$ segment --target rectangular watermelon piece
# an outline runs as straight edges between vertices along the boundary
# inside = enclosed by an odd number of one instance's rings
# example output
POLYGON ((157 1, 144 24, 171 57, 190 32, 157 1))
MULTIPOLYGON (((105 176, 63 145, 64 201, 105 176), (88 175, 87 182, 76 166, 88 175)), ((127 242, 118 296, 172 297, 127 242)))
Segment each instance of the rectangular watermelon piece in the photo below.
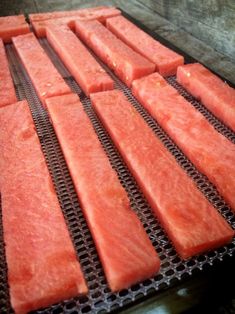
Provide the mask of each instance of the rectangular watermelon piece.
POLYGON ((133 94, 158 122, 182 150, 189 159, 193 162, 200 172, 206 175, 209 179, 217 188, 220 193, 235 212, 235 145, 215 130, 213 126, 208 122, 206 118, 189 103, 171 86, 157 73, 151 75, 133 82, 132 89, 133 94))
POLYGON ((17 100, 14 86, 9 68, 6 54, 3 42, 0 37, 0 107, 13 103, 17 102, 17 100))
POLYGON ((76 21, 77 17, 71 17, 67 16, 69 17, 64 17, 53 19, 32 22, 33 28, 38 38, 46 37, 46 30, 48 27, 55 26, 62 27, 66 26, 70 28, 70 29, 74 31, 75 29, 75 19, 76 21))
POLYGON ((66 11, 47 13, 43 13, 30 15, 30 19, 33 26, 34 30, 38 37, 46 37, 46 27, 52 25, 69 26, 73 30, 75 30, 75 20, 79 19, 80 20, 97 20, 101 22, 101 23, 105 23, 106 19, 121 14, 120 10, 112 7, 96 7, 98 8, 93 8, 77 10, 73 11, 66 11))
POLYGON ((71 93, 69 86, 65 82, 41 46, 33 33, 29 34, 23 35, 13 38, 13 43, 22 62, 27 72, 30 77, 39 97, 43 104, 44 104, 46 98, 54 96, 66 94, 71 93))
POLYGON ((225 220, 209 202, 199 190, 191 179, 178 164, 175 159, 156 136, 133 106, 128 101, 121 91, 115 90, 92 94, 91 97, 92 104, 102 122, 143 192, 158 219, 166 231, 181 258, 186 259, 192 256, 225 244, 231 241, 234 232, 225 220))
POLYGON ((107 28, 97 21, 78 21, 78 19, 75 23, 76 27, 76 31, 79 37, 104 61, 116 74, 126 85, 130 87, 133 80, 152 73, 155 69, 155 65, 137 53, 120 40, 107 29, 107 28))
POLYGON ((226 124, 235 132, 235 90, 206 68, 202 65, 198 63, 189 64, 179 67, 177 71, 177 81, 190 93, 200 101, 216 116, 220 119, 226 124))
POLYGON ((90 121, 77 95, 73 94, 55 97, 46 100, 47 108, 64 155, 88 225, 95 243, 108 283, 112 291, 117 291, 126 288, 136 283, 152 276, 159 271, 160 261, 157 254, 148 237, 140 221, 135 213, 130 206, 128 197, 109 161, 101 145, 90 121))
POLYGON ((156 65, 156 69, 161 75, 166 76, 172 75, 176 74, 177 66, 184 64, 184 57, 180 55, 172 50, 166 47, 146 33, 134 24, 132 23, 124 17, 120 15, 120 16, 113 17, 106 20, 106 25, 109 30, 135 51, 143 56, 156 65))
POLYGON ((53 185, 44 157, 27 102, 23 101, 0 108, 0 170, 1 174, 0 179, 2 202, 3 227, 10 292, 11 305, 16 313, 25 313, 48 306, 63 300, 88 292, 87 286, 78 261, 53 185))
POLYGON ((25 20, 25 19, 24 15, 19 15, 15 16, 10 16, 0 17, 0 37, 3 41, 5 43, 9 43, 12 41, 12 37, 28 33, 30 32, 30 29, 28 24, 25 20))
POLYGON ((77 37, 68 27, 51 26, 47 28, 47 39, 59 56, 75 79, 87 96, 91 93, 100 91, 109 90, 114 88, 114 82, 111 78, 99 64, 77 37))
POLYGON ((120 15, 121 11, 114 7, 103 6, 99 6, 97 7, 85 8, 76 10, 64 11, 55 11, 51 12, 35 13, 29 14, 29 18, 30 22, 44 21, 58 18, 65 17, 75 16, 83 18, 92 18, 96 19, 97 18, 102 20, 102 18, 106 19, 106 16, 110 17, 113 16, 120 15))

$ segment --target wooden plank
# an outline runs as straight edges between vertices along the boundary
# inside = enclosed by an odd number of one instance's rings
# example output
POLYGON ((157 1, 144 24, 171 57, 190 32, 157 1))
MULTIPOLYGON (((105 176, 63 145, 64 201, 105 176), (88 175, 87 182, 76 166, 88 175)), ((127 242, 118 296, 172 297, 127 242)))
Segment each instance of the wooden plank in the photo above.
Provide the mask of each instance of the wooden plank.
POLYGON ((138 0, 176 25, 182 28, 197 38, 203 41, 216 50, 228 56, 231 60, 235 61, 235 25, 234 21, 235 11, 235 6, 233 1, 227 1, 213 0, 213 2, 209 1, 181 1, 173 0, 169 1, 159 0, 138 0))

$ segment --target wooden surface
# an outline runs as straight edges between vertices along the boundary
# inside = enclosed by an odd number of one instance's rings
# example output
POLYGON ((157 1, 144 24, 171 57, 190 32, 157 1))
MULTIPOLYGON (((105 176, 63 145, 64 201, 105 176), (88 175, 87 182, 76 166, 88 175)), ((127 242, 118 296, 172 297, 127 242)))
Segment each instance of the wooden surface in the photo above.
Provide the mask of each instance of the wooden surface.
POLYGON ((173 23, 174 24, 180 27, 197 38, 203 41, 216 50, 229 57, 233 61, 235 61, 235 0, 212 0, 208 1, 200 0, 196 1, 192 0, 185 0, 181 1, 177 0, 138 0, 152 10, 173 23))

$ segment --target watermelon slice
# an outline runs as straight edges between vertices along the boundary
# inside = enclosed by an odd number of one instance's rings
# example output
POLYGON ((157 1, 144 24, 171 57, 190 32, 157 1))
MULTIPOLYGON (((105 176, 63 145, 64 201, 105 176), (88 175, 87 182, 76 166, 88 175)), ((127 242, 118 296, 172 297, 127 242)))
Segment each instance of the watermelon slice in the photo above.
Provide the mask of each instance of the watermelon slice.
POLYGON ((235 90, 199 63, 189 64, 179 67, 177 73, 177 81, 188 91, 194 96, 202 102, 212 113, 220 119, 226 124, 235 132, 235 90))
POLYGON ((33 27, 34 31, 39 38, 44 37, 46 37, 46 30, 47 28, 52 26, 63 27, 67 26, 68 27, 72 30, 74 31, 75 29, 75 20, 78 18, 76 17, 60 17, 62 18, 51 19, 53 20, 38 21, 32 22, 33 27))
POLYGON ((24 15, 19 15, 15 16, 12 16, 0 17, 0 38, 2 38, 3 42, 8 43, 10 43, 12 37, 28 33, 30 32, 30 29, 28 24, 25 20, 25 19, 24 15))
POLYGON ((110 77, 83 45, 77 37, 68 27, 63 27, 54 26, 47 28, 47 38, 49 42, 55 50, 80 86, 87 96, 91 93, 100 91, 109 90, 114 88, 114 81, 110 77))
POLYGON ((76 31, 79 36, 106 64, 110 67, 125 84, 130 87, 133 80, 154 72, 155 68, 155 65, 134 51, 120 40, 114 35, 106 28, 102 24, 97 21, 78 21, 78 19, 75 23, 76 27, 76 31))
POLYGON ((128 287, 135 283, 150 277, 158 271, 160 266, 160 261, 146 233, 137 216, 130 207, 129 200, 127 194, 119 181, 116 173, 112 168, 108 159, 100 143, 89 119, 84 111, 77 95, 73 94, 51 98, 46 100, 47 107, 69 169, 87 222, 95 243, 109 285, 112 291, 120 290, 128 287), (71 125, 76 127, 71 129, 71 125))
POLYGON ((36 33, 38 37, 46 37, 46 27, 51 25, 68 26, 73 30, 75 29, 75 20, 79 19, 80 20, 97 20, 101 22, 101 23, 105 23, 105 19, 122 14, 118 9, 111 7, 96 7, 98 8, 93 8, 71 11, 67 11, 47 13, 43 13, 30 15, 31 22, 36 33))
POLYGON ((106 24, 107 28, 120 39, 134 50, 140 54, 145 57, 156 65, 156 70, 164 76, 167 76, 175 74, 178 66, 184 64, 184 58, 180 55, 168 48, 163 45, 159 42, 154 39, 135 25, 122 16, 118 16, 107 19, 106 24))
POLYGON ((99 6, 97 7, 85 8, 77 10, 65 11, 58 11, 43 13, 37 13, 29 14, 30 23, 31 22, 44 21, 58 18, 65 17, 75 16, 85 18, 96 18, 100 19, 113 15, 113 16, 121 14, 120 10, 116 9, 115 7, 99 6))
POLYGON ((205 117, 192 106, 171 86, 158 74, 154 74, 139 80, 133 82, 132 92, 136 97, 166 131, 201 172, 204 173, 217 188, 220 193, 235 212, 235 145, 215 130, 211 124, 207 121, 205 117))
POLYGON ((33 33, 28 34, 16 37, 13 38, 13 43, 19 55, 21 60, 25 67, 31 79, 39 97, 43 104, 46 98, 58 95, 61 95, 71 93, 69 86, 65 83, 63 79, 43 49, 36 38, 33 33))
POLYGON ((228 224, 197 188, 194 183, 181 168, 173 157, 151 130, 140 115, 128 101, 121 91, 114 90, 92 94, 91 99, 93 105, 97 113, 110 135, 130 170, 134 176, 150 204, 153 210, 168 234, 180 256, 184 259, 225 244, 232 239, 234 232, 228 224))
POLYGON ((13 103, 17 102, 14 85, 12 80, 9 68, 7 58, 2 40, 0 39, 0 89, 0 107, 13 103))
POLYGON ((6 257, 8 269, 8 279, 10 291, 11 304, 16 313, 26 313, 81 294, 87 293, 88 290, 72 243, 63 216, 41 148, 35 129, 28 105, 26 100, 0 108, 0 170, 1 174, 0 179, 2 202, 4 241, 6 245, 6 257))

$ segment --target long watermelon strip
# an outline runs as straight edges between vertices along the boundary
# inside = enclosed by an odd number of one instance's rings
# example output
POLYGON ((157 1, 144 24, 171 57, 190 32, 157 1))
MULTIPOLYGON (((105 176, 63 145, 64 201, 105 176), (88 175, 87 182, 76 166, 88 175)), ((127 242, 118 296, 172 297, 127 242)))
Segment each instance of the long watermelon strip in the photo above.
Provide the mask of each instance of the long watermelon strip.
POLYGON ((105 23, 106 19, 116 16, 121 14, 120 10, 112 7, 99 7, 95 8, 92 8, 80 10, 45 13, 37 14, 30 15, 30 19, 33 26, 34 30, 38 37, 46 37, 46 28, 51 25, 64 26, 69 26, 73 30, 75 30, 75 20, 97 20, 102 23, 105 23))
POLYGON ((66 94, 71 93, 69 86, 65 82, 39 43, 34 34, 30 33, 30 34, 23 35, 13 38, 13 43, 19 55, 21 60, 29 75, 31 79, 39 97, 43 104, 44 104, 46 98, 54 96, 66 94))
POLYGON ((156 65, 156 70, 162 75, 167 76, 175 74, 178 66, 184 64, 184 58, 172 50, 166 47, 146 33, 134 24, 129 21, 124 17, 120 15, 120 16, 113 17, 106 20, 106 25, 109 30, 134 50, 139 53, 150 61, 156 65))
POLYGON ((8 16, 0 17, 0 37, 5 43, 9 43, 12 41, 12 37, 28 33, 30 32, 29 24, 25 21, 25 19, 24 15, 19 15, 15 16, 8 16))
POLYGON ((0 86, 0 107, 13 103, 17 101, 14 85, 12 79, 9 68, 6 53, 4 47, 3 42, 0 37, 0 86))
POLYGON ((41 21, 54 19, 64 17, 76 16, 81 17, 87 17, 102 16, 100 15, 105 14, 108 12, 112 12, 117 14, 121 14, 120 10, 119 10, 114 7, 98 6, 100 7, 85 8, 76 10, 64 11, 45 12, 41 13, 35 13, 29 14, 29 16, 30 22, 37 21, 41 21))
POLYGON ((226 221, 208 201, 197 188, 194 183, 181 168, 173 157, 151 130, 140 115, 124 96, 121 91, 114 90, 92 94, 91 99, 93 105, 97 113, 125 161, 149 202, 154 212, 162 224, 180 256, 185 259, 192 256, 225 244, 232 239, 234 232, 226 221))
POLYGON ((0 123, 1 127, 0 134, 0 186, 2 198, 2 206, 4 241, 6 245, 6 256, 8 271, 8 279, 10 291, 11 304, 16 313, 26 313, 87 292, 87 287, 68 232, 67 228, 41 148, 34 126, 27 101, 23 101, 0 108, 0 123))
POLYGON ((67 27, 52 26, 47 28, 47 38, 49 42, 55 50, 80 86, 88 97, 90 93, 112 89, 114 88, 114 81, 110 77, 94 58, 88 51, 73 32, 67 27))
POLYGON ((81 39, 107 64, 126 85, 130 87, 133 80, 152 73, 155 69, 155 65, 148 60, 137 53, 111 33, 107 28, 97 21, 81 21, 77 20, 75 23, 76 28, 76 32, 81 39))
POLYGON ((132 91, 135 96, 166 131, 183 151, 189 159, 193 162, 200 172, 204 173, 217 188, 220 193, 235 212, 235 145, 215 130, 211 124, 207 121, 205 117, 192 106, 171 86, 158 74, 154 74, 133 82, 132 91))
POLYGON ((188 91, 194 96, 202 102, 212 113, 220 119, 226 124, 235 132, 235 90, 199 63, 189 64, 184 66, 180 66, 177 71, 177 81, 188 91))
POLYGON ((100 143, 89 119, 84 111, 77 95, 73 94, 51 98, 46 100, 47 108, 63 152, 79 198, 87 222, 95 243, 109 285, 112 291, 116 291, 126 288, 155 274, 159 269, 160 265, 160 261, 143 227, 136 214, 131 209, 127 195, 109 161, 100 143))

